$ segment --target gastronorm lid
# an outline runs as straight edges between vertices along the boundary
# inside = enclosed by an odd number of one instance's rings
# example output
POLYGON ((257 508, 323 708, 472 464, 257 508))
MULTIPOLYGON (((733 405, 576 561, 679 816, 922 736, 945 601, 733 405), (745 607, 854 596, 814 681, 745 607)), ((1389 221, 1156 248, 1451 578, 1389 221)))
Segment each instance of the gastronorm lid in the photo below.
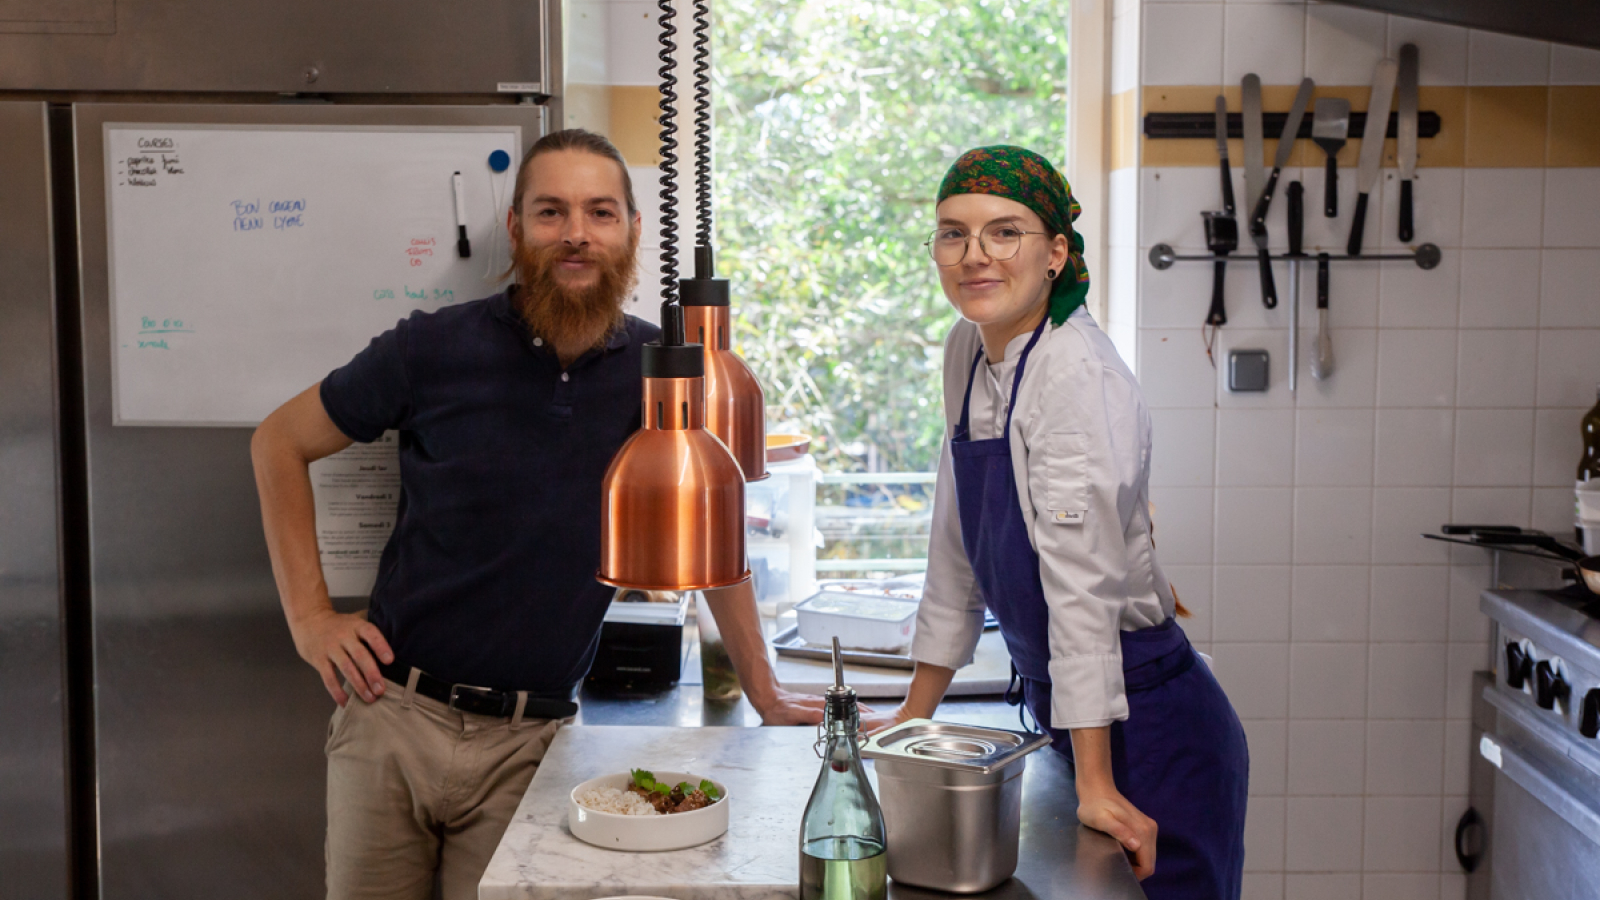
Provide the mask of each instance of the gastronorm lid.
POLYGON ((935 721, 927 719, 914 719, 874 736, 862 751, 863 758, 926 765, 932 767, 990 775, 1051 742, 1049 735, 935 721))

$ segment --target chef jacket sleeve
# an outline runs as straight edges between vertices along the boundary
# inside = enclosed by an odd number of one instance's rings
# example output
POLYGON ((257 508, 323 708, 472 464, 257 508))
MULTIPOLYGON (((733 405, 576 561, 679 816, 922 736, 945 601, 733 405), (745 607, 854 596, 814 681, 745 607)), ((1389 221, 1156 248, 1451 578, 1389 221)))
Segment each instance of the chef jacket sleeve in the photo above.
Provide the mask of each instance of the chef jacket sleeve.
POLYGON ((935 491, 924 592, 919 606, 911 653, 913 660, 952 669, 960 668, 972 662, 976 646, 982 634, 985 606, 962 542, 949 448, 948 441, 941 451, 935 491))
POLYGON ((407 319, 397 323, 396 327, 376 337, 348 363, 330 373, 321 383, 319 393, 325 411, 337 427, 354 441, 365 443, 375 440, 388 430, 407 427, 412 411, 412 394, 407 374, 406 359, 412 321, 407 319))
POLYGON ((1024 430, 1029 490, 1034 516, 1033 529, 1048 613, 1053 728, 1101 727, 1128 716, 1121 657, 1120 622, 1127 599, 1130 572, 1125 533, 1139 492, 1141 407, 1136 386, 1089 354, 1073 355, 1053 367, 1041 400, 1024 430))

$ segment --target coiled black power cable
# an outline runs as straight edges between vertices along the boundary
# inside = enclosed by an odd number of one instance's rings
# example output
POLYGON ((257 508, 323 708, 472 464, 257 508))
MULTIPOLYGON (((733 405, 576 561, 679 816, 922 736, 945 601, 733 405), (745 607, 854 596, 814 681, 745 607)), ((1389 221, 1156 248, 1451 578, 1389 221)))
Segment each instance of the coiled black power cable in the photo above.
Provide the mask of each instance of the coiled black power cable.
MULTIPOLYGON (((661 246, 661 281, 663 289, 663 309, 675 305, 678 291, 677 217, 676 198, 678 174, 677 134, 676 43, 673 38, 678 32, 674 24, 675 12, 672 0, 658 0, 660 32, 658 58, 662 64, 659 73, 661 80, 660 122, 661 130, 661 246)), ((683 335, 672 335, 670 327, 662 343, 683 343, 683 335)), ((664 325, 669 320, 664 316, 664 325)))
POLYGON ((712 147, 710 89, 710 11, 709 0, 695 0, 693 7, 693 63, 694 85, 693 89, 695 138, 694 143, 694 159, 696 194, 696 278, 713 278, 712 271, 701 271, 702 266, 707 263, 710 254, 699 252, 698 248, 710 248, 712 244, 712 228, 711 151, 712 147))

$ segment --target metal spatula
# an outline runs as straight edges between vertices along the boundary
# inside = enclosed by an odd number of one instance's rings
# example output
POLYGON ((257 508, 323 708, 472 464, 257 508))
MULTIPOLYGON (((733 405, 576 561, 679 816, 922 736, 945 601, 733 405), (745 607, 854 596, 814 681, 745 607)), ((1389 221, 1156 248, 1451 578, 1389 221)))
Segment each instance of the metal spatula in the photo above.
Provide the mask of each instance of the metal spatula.
POLYGON ((1312 141, 1326 153, 1325 196, 1325 217, 1337 217, 1337 154, 1347 141, 1350 113, 1350 103, 1346 98, 1326 97, 1317 99, 1314 105, 1314 118, 1312 128, 1312 141))

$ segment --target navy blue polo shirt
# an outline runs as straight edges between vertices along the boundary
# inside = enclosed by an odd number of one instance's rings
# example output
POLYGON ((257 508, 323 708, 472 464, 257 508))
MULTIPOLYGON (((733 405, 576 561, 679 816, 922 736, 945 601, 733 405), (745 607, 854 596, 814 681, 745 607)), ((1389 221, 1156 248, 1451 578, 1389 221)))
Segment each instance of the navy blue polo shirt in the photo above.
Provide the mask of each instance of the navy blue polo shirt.
POLYGON ((504 293, 430 313, 415 312, 322 381, 322 406, 340 430, 357 442, 370 442, 389 429, 398 430, 401 489, 395 528, 382 556, 368 614, 396 653, 397 661, 451 682, 503 689, 561 693, 578 684, 589 667, 612 590, 595 581, 600 559, 601 484, 610 460, 641 423, 641 345, 659 336, 659 328, 631 316, 602 349, 589 351, 563 372, 554 349, 535 339, 504 293))

